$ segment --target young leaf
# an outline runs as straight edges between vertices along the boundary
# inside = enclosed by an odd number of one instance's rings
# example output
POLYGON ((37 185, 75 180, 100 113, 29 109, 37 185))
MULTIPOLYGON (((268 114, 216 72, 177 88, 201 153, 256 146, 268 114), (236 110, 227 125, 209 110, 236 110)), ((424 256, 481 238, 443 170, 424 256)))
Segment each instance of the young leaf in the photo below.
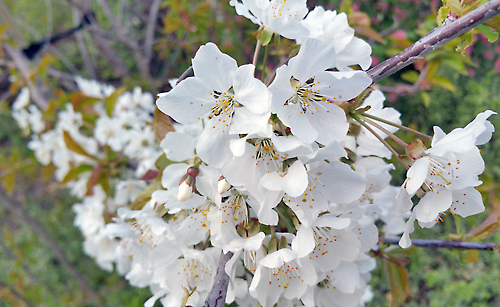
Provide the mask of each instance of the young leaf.
POLYGON ((68 149, 78 154, 86 156, 91 158, 95 158, 94 157, 87 153, 71 136, 68 131, 63 130, 63 135, 64 141, 68 149))
POLYGON ((469 250, 465 251, 465 256, 464 261, 467 262, 471 263, 475 263, 478 261, 479 251, 477 250, 469 250))
POLYGON ((410 295, 410 289, 409 284, 408 273, 405 267, 399 265, 389 260, 386 264, 387 269, 390 283, 390 306, 401 306, 410 295))
POLYGON ((126 89, 126 87, 124 86, 115 90, 110 96, 105 99, 105 105, 106 111, 109 117, 112 117, 112 114, 116 103, 119 97, 123 94, 126 89))
POLYGON ((72 180, 74 180, 78 178, 78 174, 79 175, 87 171, 91 171, 93 168, 93 166, 89 165, 79 165, 69 170, 68 172, 61 182, 63 184, 64 184, 72 180))
POLYGON ((42 168, 41 174, 42 178, 45 182, 49 182, 54 173, 57 169, 55 165, 52 162, 42 168))
POLYGON ((424 106, 428 108, 430 105, 431 100, 430 95, 426 92, 422 91, 421 93, 420 91, 420 96, 423 102, 424 106))
POLYGON ((15 187, 16 173, 17 172, 11 171, 13 172, 9 172, 1 177, 0 178, 2 184, 4 189, 6 190, 7 194, 11 195, 15 187))
POLYGON ((465 56, 465 52, 466 48, 467 48, 473 44, 473 38, 472 31, 468 31, 467 33, 463 34, 460 38, 459 42, 456 48, 456 51, 461 53, 465 56))
POLYGON ((452 92, 455 92, 456 90, 455 86, 453 84, 450 80, 443 77, 436 76, 432 76, 434 77, 427 79, 431 85, 439 86, 440 87, 452 92))
POLYGON ((163 189, 161 182, 157 181, 155 181, 146 187, 140 192, 131 206, 131 210, 141 210, 142 208, 151 198, 152 193, 157 190, 163 189))
POLYGON ((493 43, 497 40, 499 35, 497 32, 493 32, 492 29, 482 24, 480 26, 479 24, 476 28, 484 34, 488 40, 489 43, 493 43))
POLYGON ((101 173, 103 169, 102 165, 98 165, 97 167, 93 169, 91 176, 89 179, 87 183, 87 189, 86 196, 89 196, 93 195, 93 188, 97 183, 99 179, 101 173))
POLYGON ((175 129, 173 126, 172 121, 169 116, 163 113, 157 108, 155 108, 154 118, 153 125, 153 129, 158 142, 161 142, 165 137, 165 136, 168 132, 175 131, 175 129))

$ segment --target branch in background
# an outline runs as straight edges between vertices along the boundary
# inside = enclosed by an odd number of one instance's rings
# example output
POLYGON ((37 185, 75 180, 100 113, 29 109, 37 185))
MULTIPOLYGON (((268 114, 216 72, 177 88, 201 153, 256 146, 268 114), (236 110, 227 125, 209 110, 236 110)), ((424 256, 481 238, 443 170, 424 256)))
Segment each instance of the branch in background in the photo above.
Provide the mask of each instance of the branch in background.
POLYGON ((368 75, 372 78, 374 84, 394 73, 409 65, 415 61, 422 58, 431 52, 439 48, 453 39, 465 33, 480 24, 492 18, 500 13, 500 0, 492 0, 477 8, 454 21, 446 23, 439 27, 434 29, 411 46, 396 55, 377 65, 367 71, 368 75))
POLYGON ((8 44, 3 42, 2 46, 8 55, 9 55, 17 69, 23 77, 29 89, 31 97, 35 103, 41 110, 45 110, 48 105, 48 101, 46 97, 42 93, 42 92, 30 78, 30 71, 28 63, 28 59, 23 55, 21 51, 15 49, 8 44))
POLYGON ((226 273, 225 268, 227 262, 232 258, 233 254, 231 251, 226 254, 224 254, 222 250, 221 254, 218 267, 213 286, 211 290, 208 295, 203 307, 224 307, 229 281, 229 277, 226 273))
POLYGON ((0 287, 6 288, 11 293, 17 298, 30 307, 36 307, 36 305, 26 298, 21 294, 7 284, 1 281, 0 282, 0 287))
POLYGON ((425 79, 428 71, 429 65, 426 65, 422 71, 421 71, 417 80, 414 84, 410 85, 406 84, 401 84, 394 86, 386 86, 374 85, 373 87, 380 90, 385 93, 391 93, 399 95, 416 93, 423 90, 429 89, 429 86, 423 86, 422 83, 425 79))
MULTIPOLYGON (((76 32, 75 36, 77 43, 78 48, 83 60, 85 68, 89 74, 90 78, 94 80, 97 80, 97 76, 96 72, 86 48, 84 37, 82 32, 76 32)), ((79 20, 78 8, 74 7, 72 9, 74 24, 77 25, 79 20)))
MULTIPOLYGON (((475 250, 493 250, 500 245, 497 243, 486 243, 464 242, 457 241, 435 240, 413 239, 411 241, 414 246, 434 248, 460 249, 475 250)), ((398 238, 388 238, 382 237, 378 239, 382 242, 393 244, 398 244, 400 239, 398 238)))
POLYGON ((145 59, 149 68, 152 57, 152 49, 154 41, 154 37, 157 20, 159 10, 161 4, 161 0, 154 0, 150 7, 147 25, 146 32, 144 51, 145 59))
POLYGON ((29 214, 25 204, 12 198, 8 197, 6 191, 0 188, 0 204, 22 220, 34 230, 39 237, 48 247, 67 270, 70 275, 77 281, 82 289, 87 292, 90 297, 92 297, 98 306, 103 306, 98 300, 98 295, 92 288, 87 281, 76 269, 73 264, 69 261, 64 253, 57 243, 56 243, 39 223, 29 214))
POLYGON ((147 78, 151 78, 148 62, 146 58, 142 53, 137 42, 130 40, 125 33, 122 27, 114 15, 106 0, 97 0, 107 17, 111 22, 118 36, 118 39, 133 51, 139 69, 142 76, 147 78))

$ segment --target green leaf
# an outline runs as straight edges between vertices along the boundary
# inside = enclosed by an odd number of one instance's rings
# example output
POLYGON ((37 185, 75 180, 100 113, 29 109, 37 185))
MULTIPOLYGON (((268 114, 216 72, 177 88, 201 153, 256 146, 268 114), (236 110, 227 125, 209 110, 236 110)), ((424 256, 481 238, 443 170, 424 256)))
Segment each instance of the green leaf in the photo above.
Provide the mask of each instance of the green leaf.
POLYGON ((1 177, 0 178, 2 184, 4 189, 6 190, 7 194, 11 195, 15 187, 16 173, 15 171, 12 171, 7 173, 1 177))
POLYGON ((401 76, 402 79, 408 82, 413 83, 417 82, 418 78, 419 78, 419 74, 415 71, 410 71, 403 73, 401 76))
POLYGON ((163 189, 161 182, 157 181, 154 182, 147 186, 140 192, 131 206, 131 210, 141 210, 143 207, 151 198, 152 193, 157 190, 163 189))
POLYGON ((63 130, 63 135, 64 141, 68 149, 78 154, 86 156, 91 158, 94 159, 94 157, 87 153, 71 136, 68 131, 63 130))
POLYGON ((500 15, 498 15, 485 22, 485 24, 491 27, 499 32, 500 32, 500 15))
POLYGON ((391 288, 389 299, 391 307, 396 306, 401 306, 410 295, 410 291, 408 279, 408 273, 405 267, 398 265, 394 262, 388 261, 386 264, 387 269, 390 283, 390 290, 391 288))
POLYGON ((92 174, 87 183, 87 191, 86 196, 90 196, 93 195, 93 188, 97 183, 100 177, 101 173, 103 169, 102 165, 98 165, 97 167, 92 170, 92 174))
POLYGON ((106 111, 109 117, 112 117, 112 114, 116 103, 119 97, 123 94, 127 87, 123 86, 114 91, 110 96, 105 99, 105 105, 106 111))
POLYGON ((431 77, 433 78, 427 79, 431 85, 439 86, 440 87, 449 91, 454 92, 456 91, 456 89, 452 82, 448 79, 443 77, 435 76, 431 77))
POLYGON ((57 169, 57 168, 52 162, 42 168, 41 174, 42 178, 45 182, 49 182, 54 173, 57 169))
POLYGON ((477 250, 468 250, 465 252, 465 256, 464 261, 471 263, 474 263, 478 261, 479 251, 477 250))
POLYGON ((111 187, 109 181, 110 176, 109 172, 102 171, 99 175, 99 177, 97 181, 98 184, 100 184, 104 191, 107 195, 110 195, 111 191, 111 187))
POLYGON ((155 167, 159 170, 161 171, 165 169, 168 165, 172 164, 173 162, 168 159, 165 154, 164 154, 160 156, 155 163, 155 167))
POLYGON ((458 44, 456 48, 456 51, 461 53, 465 56, 465 52, 466 48, 467 48, 473 44, 473 38, 472 31, 469 31, 467 32, 461 36, 458 44))
POLYGON ((436 21, 439 26, 441 26, 446 18, 450 12, 449 8, 445 7, 441 7, 438 11, 436 18, 436 21))
POLYGON ((446 1, 448 5, 448 6, 451 10, 453 12, 461 16, 463 15, 463 11, 462 6, 459 0, 448 0, 446 1))
POLYGON ((78 174, 79 175, 87 171, 91 171, 94 167, 90 165, 79 165, 69 170, 68 172, 61 182, 63 184, 64 184, 72 180, 74 180, 78 178, 78 174))
POLYGON ((421 93, 420 91, 420 96, 423 102, 424 106, 428 108, 430 105, 431 100, 430 95, 426 92, 422 91, 421 93))
POLYGON ((493 32, 492 29, 482 24, 479 25, 475 27, 484 34, 488 40, 488 42, 493 43, 497 40, 499 35, 497 32, 493 32))
POLYGON ((451 68, 459 73, 463 75, 467 75, 467 70, 464 64, 460 59, 453 58, 449 57, 451 58, 446 58, 442 59, 442 64, 443 64, 451 68))

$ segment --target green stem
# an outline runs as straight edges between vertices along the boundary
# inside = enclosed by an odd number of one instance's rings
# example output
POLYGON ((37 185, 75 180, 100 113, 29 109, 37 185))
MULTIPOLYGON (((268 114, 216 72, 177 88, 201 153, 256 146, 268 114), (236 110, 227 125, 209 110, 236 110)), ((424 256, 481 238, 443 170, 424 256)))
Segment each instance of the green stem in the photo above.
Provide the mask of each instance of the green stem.
POLYGON ((283 219, 285 223, 287 230, 290 233, 294 233, 295 229, 295 227, 293 223, 290 218, 290 216, 286 214, 285 210, 287 210, 282 206, 286 206, 282 203, 284 202, 280 202, 277 207, 275 207, 277 212, 281 219, 283 219))
POLYGON ((265 52, 262 67, 262 75, 261 80, 264 84, 265 78, 265 72, 266 64, 268 55, 269 45, 271 44, 267 44, 265 50, 265 52))
POLYGON ((399 124, 394 123, 384 119, 370 114, 364 113, 362 113, 363 116, 368 117, 387 124, 401 129, 412 133, 419 136, 423 137, 427 139, 432 140, 432 137, 430 136, 415 130, 399 124))
POLYGON ((372 125, 380 130, 385 133, 400 145, 405 148, 409 145, 402 140, 386 129, 381 126, 375 122, 361 115, 359 116, 363 118, 363 120, 372 125))
POLYGON ((363 126, 373 134, 378 140, 384 144, 388 149, 398 160, 408 171, 409 167, 401 158, 400 158, 398 153, 380 136, 369 126, 358 116, 360 115, 353 113, 355 114, 351 114, 351 117, 361 124, 363 126))

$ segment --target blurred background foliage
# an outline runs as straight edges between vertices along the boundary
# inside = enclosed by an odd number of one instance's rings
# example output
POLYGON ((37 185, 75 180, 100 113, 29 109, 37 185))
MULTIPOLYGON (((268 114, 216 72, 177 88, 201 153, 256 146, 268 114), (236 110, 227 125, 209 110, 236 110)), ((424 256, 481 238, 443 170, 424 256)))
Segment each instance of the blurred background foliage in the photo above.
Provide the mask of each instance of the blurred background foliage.
MULTIPOLYGON (((255 44, 256 25, 237 15, 227 1, 148 0, 144 1, 132 0, 109 1, 103 0, 51 0, 39 1, 17 0, 0 0, 0 41, 20 50, 53 35, 78 26, 86 15, 92 20, 82 30, 41 49, 30 61, 24 61, 29 68, 29 76, 24 75, 4 49, 0 49, 0 215, 0 306, 141 306, 150 295, 149 290, 130 287, 119 275, 101 270, 82 250, 83 236, 73 225, 74 214, 70 206, 79 200, 72 198, 51 179, 50 169, 40 167, 26 145, 28 140, 10 116, 10 108, 20 88, 30 82, 41 89, 42 95, 49 105, 44 116, 52 117, 76 90, 72 77, 76 75, 120 86, 139 86, 154 94, 171 89, 167 79, 178 77, 185 71, 199 46, 209 41, 216 43, 222 51, 234 57, 240 65, 251 62, 255 44)), ((500 111, 500 46, 498 42, 490 43, 485 35, 476 31, 467 37, 468 41, 458 39, 376 85, 386 93, 386 105, 400 110, 404 124, 432 135, 432 126, 438 125, 446 132, 469 123, 478 113, 488 109, 500 111), (455 51, 456 46, 470 44, 462 53, 455 51)), ((407 250, 381 245, 381 252, 377 253, 378 267, 373 273, 371 284, 375 297, 369 306, 500 306, 500 255, 495 251, 463 251, 412 247, 407 250)), ((382 61, 412 44, 440 22, 438 12, 443 3, 435 0, 359 0, 355 1, 308 1, 309 9, 321 4, 327 9, 346 12, 358 35, 372 43, 374 64, 382 61)), ((465 220, 448 215, 435 228, 422 230, 418 226, 412 238, 433 239, 457 239, 469 241, 500 242, 500 235, 496 230, 500 221, 498 211, 500 172, 500 139, 495 133, 492 140, 481 148, 486 165, 481 191, 487 208, 485 212, 465 220)), ((271 49, 266 70, 271 70, 290 53, 294 46, 283 39, 271 49)), ((394 173, 394 185, 402 184, 405 171, 394 161, 398 168, 394 173)), ((412 134, 400 132, 400 136, 407 142, 416 140, 412 134)), ((494 115, 490 120, 496 127, 500 127, 500 117, 494 115)), ((447 0, 444 7, 456 7, 458 1, 447 0)), ((473 1, 461 1, 465 8, 473 1)))

